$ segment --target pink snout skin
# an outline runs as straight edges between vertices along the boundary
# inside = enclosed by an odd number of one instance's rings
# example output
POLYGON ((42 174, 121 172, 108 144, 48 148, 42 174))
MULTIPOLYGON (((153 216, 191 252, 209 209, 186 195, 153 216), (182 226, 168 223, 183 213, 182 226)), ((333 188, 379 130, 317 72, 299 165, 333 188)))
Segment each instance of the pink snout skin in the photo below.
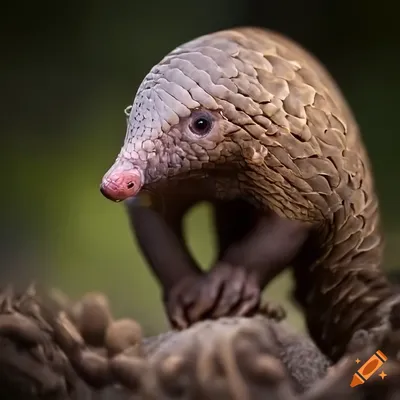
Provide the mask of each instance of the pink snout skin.
POLYGON ((121 170, 115 169, 115 170, 105 175, 102 181, 100 188, 101 193, 108 199, 117 202, 125 200, 130 197, 136 196, 140 190, 143 185, 143 180, 142 175, 139 170, 135 169, 129 170, 121 170))

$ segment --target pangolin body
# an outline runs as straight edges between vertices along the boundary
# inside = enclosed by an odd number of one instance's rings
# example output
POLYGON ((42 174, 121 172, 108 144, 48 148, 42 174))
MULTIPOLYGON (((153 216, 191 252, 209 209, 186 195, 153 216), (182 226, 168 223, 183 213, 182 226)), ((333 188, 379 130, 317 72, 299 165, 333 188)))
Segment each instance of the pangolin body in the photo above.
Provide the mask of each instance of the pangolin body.
POLYGON ((102 190, 111 198, 121 200, 137 194, 142 188, 156 191, 167 185, 179 194, 180 187, 190 187, 198 199, 225 199, 244 198, 263 212, 271 210, 283 219, 296 220, 312 225, 312 232, 292 264, 295 272, 297 298, 304 307, 310 333, 322 349, 334 358, 339 356, 355 331, 362 328, 368 329, 382 323, 377 307, 389 298, 391 291, 381 268, 382 248, 378 205, 369 160, 355 120, 342 94, 328 73, 313 56, 293 42, 273 32, 254 28, 239 28, 206 35, 178 47, 153 67, 138 89, 129 117, 125 142, 114 164, 103 178, 102 190))

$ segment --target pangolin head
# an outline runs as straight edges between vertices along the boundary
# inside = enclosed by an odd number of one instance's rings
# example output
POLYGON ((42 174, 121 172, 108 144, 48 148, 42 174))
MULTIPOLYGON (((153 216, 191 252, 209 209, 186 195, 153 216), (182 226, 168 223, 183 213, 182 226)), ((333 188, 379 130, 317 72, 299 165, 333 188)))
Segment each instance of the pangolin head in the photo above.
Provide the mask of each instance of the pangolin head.
POLYGON ((258 80, 255 66, 268 70, 271 66, 261 53, 251 50, 256 44, 240 30, 219 32, 201 37, 176 48, 152 68, 139 87, 132 106, 127 108, 127 129, 124 143, 115 162, 104 176, 101 186, 102 193, 111 200, 120 201, 138 194, 142 187, 148 187, 159 181, 186 174, 198 174, 218 170, 218 166, 241 162, 244 153, 255 152, 254 146, 246 146, 242 126, 248 124, 254 124, 252 117, 263 114, 258 103, 271 101, 272 95, 263 88, 258 80), (245 39, 246 47, 242 44, 245 39))

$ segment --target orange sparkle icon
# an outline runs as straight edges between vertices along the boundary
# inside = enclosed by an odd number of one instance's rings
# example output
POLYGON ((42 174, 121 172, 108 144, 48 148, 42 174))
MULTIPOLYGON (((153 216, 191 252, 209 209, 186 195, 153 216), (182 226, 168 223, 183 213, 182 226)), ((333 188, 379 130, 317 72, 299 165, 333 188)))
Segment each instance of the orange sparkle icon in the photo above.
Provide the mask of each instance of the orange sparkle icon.
POLYGON ((387 375, 383 370, 379 375, 382 379, 383 380, 387 375))
MULTIPOLYGON (((349 387, 354 387, 363 384, 388 360, 385 354, 379 350, 378 350, 363 364, 353 376, 352 380, 349 387)), ((383 379, 387 375, 382 371, 379 375, 383 379)), ((360 360, 357 359, 356 362, 360 360)))

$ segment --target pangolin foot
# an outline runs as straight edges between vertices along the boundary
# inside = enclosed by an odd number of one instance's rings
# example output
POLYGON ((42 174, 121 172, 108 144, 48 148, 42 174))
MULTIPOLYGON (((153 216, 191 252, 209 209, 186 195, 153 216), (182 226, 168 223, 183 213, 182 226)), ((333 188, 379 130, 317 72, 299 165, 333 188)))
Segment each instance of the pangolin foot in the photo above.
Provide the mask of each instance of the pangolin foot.
POLYGON ((179 285, 172 289, 170 293, 166 293, 164 299, 168 316, 173 327, 179 329, 183 329, 199 321, 207 319, 215 319, 228 316, 249 316, 254 314, 258 311, 261 299, 261 294, 259 285, 255 276, 244 269, 240 267, 233 267, 225 263, 219 263, 208 273, 202 276, 195 275, 183 280, 179 285))

